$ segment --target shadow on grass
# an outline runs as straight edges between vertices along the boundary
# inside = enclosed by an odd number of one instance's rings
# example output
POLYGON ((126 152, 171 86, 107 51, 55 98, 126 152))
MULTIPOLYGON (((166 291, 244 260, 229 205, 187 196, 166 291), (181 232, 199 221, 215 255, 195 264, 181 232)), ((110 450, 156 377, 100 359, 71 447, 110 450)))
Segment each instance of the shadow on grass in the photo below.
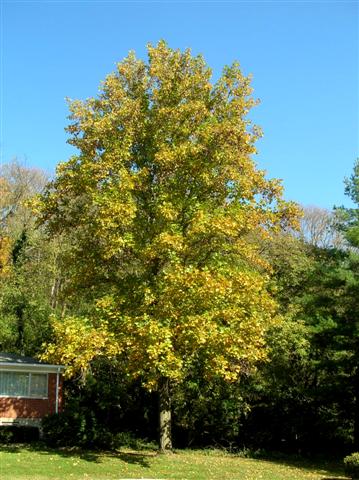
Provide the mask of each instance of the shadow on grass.
POLYGON ((274 454, 272 455, 268 455, 256 457, 257 458, 267 462, 302 469, 311 472, 321 474, 324 476, 320 480, 349 480, 344 474, 344 470, 340 459, 329 460, 320 456, 316 457, 305 457, 297 455, 292 455, 274 454))
POLYGON ((35 452, 41 455, 48 455, 59 456, 65 458, 74 458, 83 460, 88 462, 101 463, 104 459, 109 458, 117 459, 132 465, 138 465, 146 468, 150 468, 150 459, 156 456, 156 452, 150 453, 123 452, 119 451, 109 451, 85 450, 75 447, 68 447, 50 448, 41 443, 40 443, 30 445, 24 444, 0 445, 0 451, 8 453, 20 453, 25 451, 30 452, 35 452))
MULTIPOLYGON (((51 456, 56 456, 73 459, 78 459, 99 464, 109 458, 117 459, 131 465, 137 465, 146 468, 151 467, 151 459, 157 455, 157 452, 115 451, 86 450, 76 447, 65 447, 51 448, 40 442, 31 444, 20 444, 0 445, 0 451, 10 453, 35 452, 41 455, 51 456)), ((311 457, 307 457, 296 455, 289 455, 277 453, 272 453, 267 455, 255 455, 249 458, 253 460, 257 460, 279 465, 296 468, 321 475, 320 480, 349 480, 344 475, 344 471, 341 459, 331 459, 315 456, 311 457)))

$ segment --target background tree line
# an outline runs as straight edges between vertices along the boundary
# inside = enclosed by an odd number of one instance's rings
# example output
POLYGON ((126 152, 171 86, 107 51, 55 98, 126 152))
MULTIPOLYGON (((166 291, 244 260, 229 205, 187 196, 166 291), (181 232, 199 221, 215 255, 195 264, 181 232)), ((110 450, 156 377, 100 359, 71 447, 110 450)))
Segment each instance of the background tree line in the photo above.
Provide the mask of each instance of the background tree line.
POLYGON ((160 437, 162 450, 175 446, 205 446, 212 445, 302 451, 359 449, 358 295, 359 197, 359 162, 355 164, 352 176, 344 182, 355 209, 337 208, 330 212, 313 207, 304 208, 300 226, 298 206, 283 201, 279 182, 267 179, 251 160, 260 131, 246 117, 254 103, 249 82, 236 64, 225 68, 222 76, 214 86, 209 82, 211 73, 201 57, 169 49, 164 42, 149 48, 148 64, 129 55, 105 81, 99 98, 71 104, 70 141, 80 153, 58 168, 57 177, 50 184, 44 173, 16 162, 3 166, 0 175, 0 349, 51 359, 68 365, 67 396, 69 427, 74 428, 74 415, 80 418, 76 435, 65 432, 66 422, 49 424, 49 429, 62 429, 58 439, 64 442, 110 444, 117 432, 129 432, 135 436, 150 439, 160 437))

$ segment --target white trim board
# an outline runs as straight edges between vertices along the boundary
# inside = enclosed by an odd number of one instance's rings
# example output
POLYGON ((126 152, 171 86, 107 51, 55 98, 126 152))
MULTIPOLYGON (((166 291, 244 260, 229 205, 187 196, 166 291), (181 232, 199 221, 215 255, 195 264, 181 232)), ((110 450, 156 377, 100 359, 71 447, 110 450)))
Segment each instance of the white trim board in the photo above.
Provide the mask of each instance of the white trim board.
POLYGON ((54 365, 40 364, 20 364, 0 362, 0 371, 34 372, 49 373, 60 373, 66 368, 63 366, 54 365))

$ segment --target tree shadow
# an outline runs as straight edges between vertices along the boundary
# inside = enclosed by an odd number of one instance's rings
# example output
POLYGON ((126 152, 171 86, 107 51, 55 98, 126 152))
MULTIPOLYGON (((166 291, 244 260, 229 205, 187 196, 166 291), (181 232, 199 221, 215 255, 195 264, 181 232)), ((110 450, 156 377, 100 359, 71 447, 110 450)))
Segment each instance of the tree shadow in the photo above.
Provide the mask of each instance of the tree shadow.
POLYGON ((272 463, 301 469, 306 471, 323 475, 322 480, 348 480, 344 473, 344 469, 341 460, 322 458, 324 457, 307 457, 296 455, 285 455, 280 454, 278 455, 267 455, 256 457, 268 462, 272 463))
POLYGON ((330 476, 332 477, 324 477, 319 480, 349 480, 349 477, 343 477, 345 476, 338 477, 334 477, 330 476))
POLYGON ((143 453, 115 451, 89 450, 81 449, 77 447, 67 447, 51 448, 41 444, 26 445, 24 444, 13 444, 11 445, 0 445, 0 451, 17 454, 22 452, 22 451, 35 452, 41 455, 46 455, 59 456, 65 458, 81 459, 88 462, 101 463, 107 458, 112 458, 117 459, 132 465, 138 465, 145 468, 150 468, 150 459, 156 456, 158 452, 149 452, 143 453))

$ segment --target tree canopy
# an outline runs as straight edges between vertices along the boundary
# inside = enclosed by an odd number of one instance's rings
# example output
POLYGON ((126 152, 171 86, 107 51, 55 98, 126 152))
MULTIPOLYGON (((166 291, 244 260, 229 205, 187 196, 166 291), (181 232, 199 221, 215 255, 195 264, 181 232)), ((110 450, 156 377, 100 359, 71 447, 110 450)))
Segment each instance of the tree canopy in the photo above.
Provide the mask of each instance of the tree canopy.
MULTIPOLYGON (((166 397, 161 409, 169 413, 169 383, 182 381, 200 363, 205 378, 222 377, 230 382, 250 372, 256 363, 266 356, 265 333, 277 315, 276 304, 268 291, 268 264, 251 238, 266 237, 296 222, 298 210, 295 204, 284 202, 281 197, 282 189, 279 180, 268 180, 252 159, 260 131, 246 116, 256 102, 251 96, 250 79, 242 74, 238 62, 226 68, 216 84, 211 83, 211 71, 201 56, 192 56, 190 51, 171 50, 163 41, 156 46, 148 45, 148 61, 139 60, 133 52, 117 66, 117 71, 105 78, 99 97, 70 103, 69 143, 78 148, 78 154, 59 166, 56 177, 37 204, 39 218, 51 234, 66 233, 71 244, 73 273, 69 292, 92 291, 95 313, 89 318, 67 318, 55 323, 56 341, 48 346, 47 356, 70 365, 70 372, 87 367, 93 358, 106 354, 122 365, 130 376, 141 378, 148 388, 163 390, 161 398, 166 397)), ((169 430, 165 431, 164 449, 170 445, 169 430)))

